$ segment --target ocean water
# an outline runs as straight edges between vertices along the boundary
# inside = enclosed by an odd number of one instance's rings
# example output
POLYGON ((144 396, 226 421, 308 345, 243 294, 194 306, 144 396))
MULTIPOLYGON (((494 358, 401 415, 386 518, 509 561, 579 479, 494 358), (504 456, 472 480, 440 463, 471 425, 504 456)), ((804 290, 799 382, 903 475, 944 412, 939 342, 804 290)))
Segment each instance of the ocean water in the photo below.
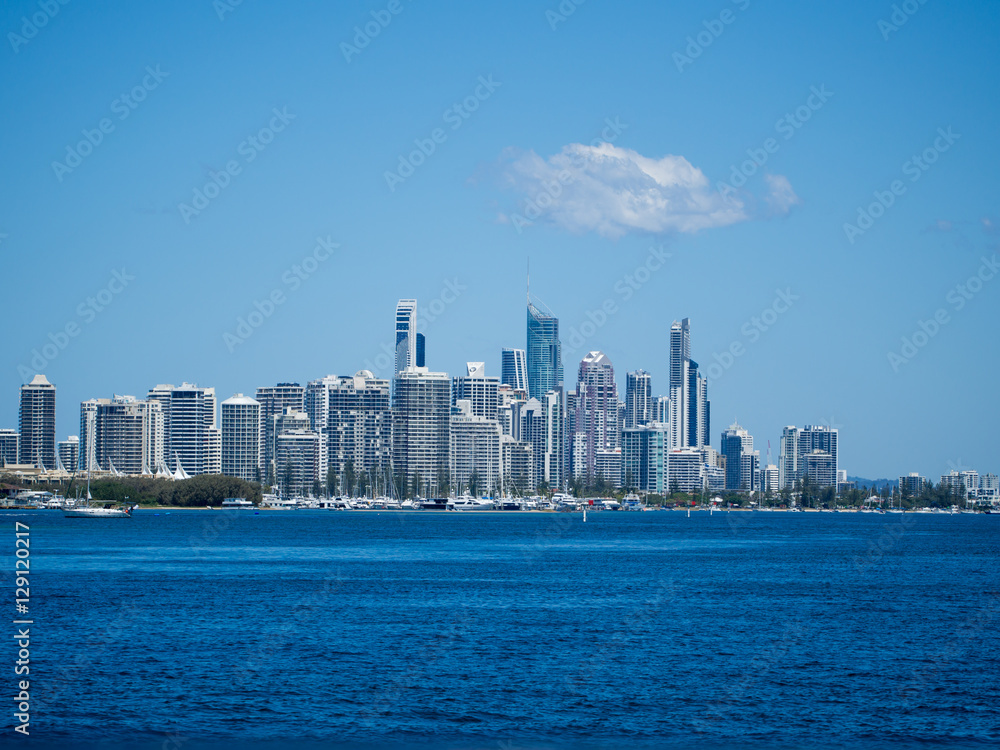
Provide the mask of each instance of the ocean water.
MULTIPOLYGON (((1000 738, 1000 516, 663 512, 564 514, 139 511, 132 520, 67 519, 52 511, 6 513, 8 569, 13 570, 14 520, 30 524, 31 556, 31 746, 107 748, 294 747, 604 748, 621 747, 995 747, 1000 738)), ((7 714, 3 742, 20 741, 7 714)), ((5 689, 16 691, 12 666, 5 689)))

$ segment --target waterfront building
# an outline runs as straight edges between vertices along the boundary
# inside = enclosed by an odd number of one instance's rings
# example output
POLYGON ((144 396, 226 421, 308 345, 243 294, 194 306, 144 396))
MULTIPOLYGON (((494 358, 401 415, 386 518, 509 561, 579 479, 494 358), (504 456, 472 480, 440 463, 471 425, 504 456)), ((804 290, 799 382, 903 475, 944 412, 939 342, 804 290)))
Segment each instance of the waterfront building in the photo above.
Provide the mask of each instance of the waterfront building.
POLYGON ((2 428, 0 431, 0 466, 13 465, 17 465, 19 460, 18 452, 19 440, 19 435, 16 429, 10 428, 2 428))
POLYGON ((381 486, 386 482, 392 459, 392 432, 391 387, 389 379, 376 378, 370 370, 360 370, 352 376, 328 376, 322 380, 322 397, 317 397, 314 404, 315 416, 310 415, 311 425, 320 434, 325 455, 321 462, 321 480, 325 478, 330 467, 338 478, 350 470, 357 474, 365 473, 381 486))
POLYGON ((804 471, 803 476, 807 477, 812 484, 821 487, 837 487, 837 470, 835 457, 826 451, 816 449, 804 455, 803 459, 804 471))
POLYGON ((594 476, 602 478, 606 482, 613 488, 618 489, 622 486, 622 454, 621 449, 617 447, 613 449, 599 449, 595 451, 594 464, 594 476))
POLYGON ((164 423, 161 403, 157 401, 139 401, 132 396, 116 395, 111 399, 91 399, 81 403, 81 427, 82 439, 77 438, 77 466, 80 470, 109 471, 113 470, 129 475, 153 475, 163 455, 164 423))
POLYGON ((442 479, 449 476, 450 424, 450 380, 445 372, 430 372, 427 368, 407 367, 400 372, 395 379, 392 398, 392 459, 394 472, 405 480, 407 488, 413 488, 419 479, 421 491, 440 492, 442 479))
POLYGON ((496 420, 475 414, 470 400, 459 399, 453 408, 450 420, 450 446, 449 457, 451 490, 454 495, 461 495, 467 488, 470 494, 478 495, 500 486, 501 478, 500 428, 496 420))
POLYGON ((527 306, 527 347, 526 354, 529 397, 540 398, 546 393, 563 387, 563 370, 558 319, 536 307, 529 299, 527 306))
POLYGON ((236 477, 249 481, 261 481, 261 453, 262 445, 261 404, 254 399, 239 393, 221 403, 221 473, 228 476, 236 477))
POLYGON ((56 388, 43 374, 36 374, 30 383, 21 386, 20 391, 19 416, 19 451, 18 464, 31 465, 45 469, 55 469, 56 443, 56 388))
POLYGON ((782 488, 790 488, 807 473, 805 457, 816 450, 823 451, 831 456, 833 467, 832 478, 822 486, 837 486, 838 454, 838 429, 829 427, 806 425, 803 429, 792 426, 786 426, 782 433, 779 456, 779 480, 782 488))
POLYGON ((163 450, 166 465, 175 472, 181 468, 190 476, 221 472, 221 436, 218 431, 216 420, 216 398, 214 388, 205 388, 185 382, 178 386, 158 385, 148 393, 147 402, 158 402, 161 407, 163 426, 163 450))
POLYGON ((669 491, 668 458, 670 447, 670 438, 668 425, 656 422, 650 422, 646 424, 623 430, 622 445, 622 469, 623 483, 626 489, 636 489, 645 492, 663 495, 669 491))
POLYGON ((732 491, 742 491, 747 492, 756 489, 757 485, 754 480, 755 473, 759 470, 759 452, 754 458, 753 439, 749 432, 735 422, 721 434, 720 452, 726 458, 726 478, 725 489, 732 491))
POLYGON ((518 441, 508 436, 501 436, 501 454, 503 485, 502 489, 504 494, 524 495, 536 489, 532 484, 533 468, 533 448, 530 442, 518 441))
POLYGON ((314 483, 319 479, 319 435, 308 427, 308 418, 303 412, 291 413, 275 417, 276 429, 274 452, 276 469, 276 483, 284 497, 290 497, 311 495, 314 483))
POLYGON ((902 498, 907 499, 912 499, 921 495, 929 487, 929 480, 916 472, 912 472, 907 475, 898 477, 898 485, 902 498))
POLYGON ((279 383, 275 386, 257 387, 254 399, 261 405, 261 423, 263 427, 263 450, 261 458, 261 469, 262 477, 266 480, 268 476, 274 477, 276 469, 273 452, 275 443, 273 429, 274 417, 280 415, 288 408, 298 411, 305 410, 305 389, 297 383, 279 383))
POLYGON ((767 464, 763 472, 763 492, 772 496, 778 494, 780 490, 780 479, 778 466, 774 464, 767 464))
POLYGON ((590 351, 580 363, 576 395, 573 444, 573 456, 574 476, 596 475, 596 456, 598 451, 612 451, 619 447, 619 404, 613 366, 610 360, 602 351, 590 351))
POLYGON ((69 436, 65 441, 59 441, 57 448, 59 462, 65 471, 72 473, 77 471, 79 463, 79 436, 69 436))

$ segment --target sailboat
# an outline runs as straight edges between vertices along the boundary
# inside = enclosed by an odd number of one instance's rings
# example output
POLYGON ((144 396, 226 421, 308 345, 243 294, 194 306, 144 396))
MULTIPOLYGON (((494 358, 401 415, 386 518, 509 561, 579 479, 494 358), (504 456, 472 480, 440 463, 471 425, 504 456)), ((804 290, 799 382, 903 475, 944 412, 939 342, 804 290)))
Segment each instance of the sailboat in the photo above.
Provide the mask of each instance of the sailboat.
POLYGON ((62 507, 64 517, 71 518, 130 518, 135 506, 130 507, 126 506, 119 508, 101 508, 91 507, 89 504, 92 498, 90 490, 90 467, 93 462, 88 460, 88 477, 86 498, 83 505, 77 505, 73 507, 62 507))

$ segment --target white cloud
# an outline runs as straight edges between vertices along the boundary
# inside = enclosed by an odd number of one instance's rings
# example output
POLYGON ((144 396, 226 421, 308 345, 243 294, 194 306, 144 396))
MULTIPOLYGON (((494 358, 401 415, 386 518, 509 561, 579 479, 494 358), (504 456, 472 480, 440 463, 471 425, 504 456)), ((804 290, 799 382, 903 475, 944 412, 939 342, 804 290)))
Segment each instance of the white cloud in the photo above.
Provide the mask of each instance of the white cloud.
MULTIPOLYGON (((573 233, 593 232, 615 238, 634 231, 651 233, 690 232, 737 223, 751 218, 744 195, 725 198, 713 187, 704 173, 682 156, 669 155, 656 159, 605 142, 595 146, 571 144, 546 160, 534 152, 507 151, 504 155, 503 184, 521 194, 523 200, 518 210, 502 217, 518 227, 537 220, 551 222, 573 233)), ((769 192, 767 199, 773 211, 784 213, 799 200, 785 177, 768 175, 769 192)))
POLYGON ((792 206, 800 204, 801 200, 794 191, 789 181, 785 176, 773 174, 766 174, 765 179, 768 186, 768 192, 765 198, 773 214, 784 215, 790 211, 792 206))

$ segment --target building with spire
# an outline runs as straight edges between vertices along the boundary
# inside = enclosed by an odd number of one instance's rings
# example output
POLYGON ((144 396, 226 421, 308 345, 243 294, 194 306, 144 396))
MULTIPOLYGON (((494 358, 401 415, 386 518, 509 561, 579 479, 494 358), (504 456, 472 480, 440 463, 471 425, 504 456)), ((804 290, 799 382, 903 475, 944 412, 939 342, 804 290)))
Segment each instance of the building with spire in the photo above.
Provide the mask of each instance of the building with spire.
POLYGON ((526 354, 528 389, 528 397, 540 399, 545 393, 563 387, 563 369, 558 319, 535 306, 529 299, 527 306, 527 345, 526 354))

